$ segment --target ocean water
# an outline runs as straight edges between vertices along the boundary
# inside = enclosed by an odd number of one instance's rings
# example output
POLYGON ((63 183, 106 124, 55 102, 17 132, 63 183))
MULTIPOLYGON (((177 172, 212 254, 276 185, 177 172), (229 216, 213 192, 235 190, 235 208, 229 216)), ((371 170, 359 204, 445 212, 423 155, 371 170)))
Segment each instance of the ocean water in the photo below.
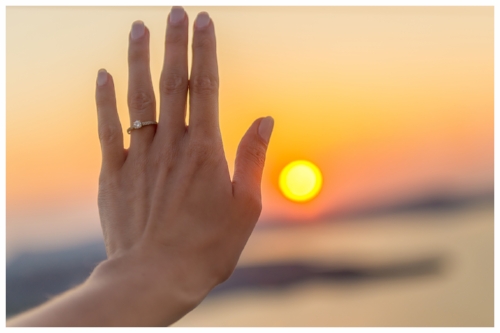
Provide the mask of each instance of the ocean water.
POLYGON ((275 278, 261 279, 260 287, 247 283, 231 290, 212 293, 195 309, 175 324, 175 326, 494 326, 494 235, 493 202, 483 202, 451 210, 409 212, 290 228, 259 229, 254 232, 241 257, 239 267, 264 265, 275 278), (288 271, 271 270, 277 265, 286 266, 288 271))

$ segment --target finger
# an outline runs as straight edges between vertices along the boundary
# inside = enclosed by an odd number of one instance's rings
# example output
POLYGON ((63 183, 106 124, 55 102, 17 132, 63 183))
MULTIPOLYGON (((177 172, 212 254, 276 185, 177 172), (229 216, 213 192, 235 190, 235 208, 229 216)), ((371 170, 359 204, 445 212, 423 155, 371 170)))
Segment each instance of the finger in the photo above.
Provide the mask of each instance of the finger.
POLYGON ((219 133, 218 107, 218 93, 219 83, 214 26, 212 21, 206 12, 201 12, 196 19, 194 26, 193 45, 192 43, 193 55, 192 66, 189 84, 190 106, 189 130, 193 135, 197 135, 205 137, 219 133))
POLYGON ((122 127, 119 118, 116 105, 116 100, 114 88, 114 83, 112 78, 105 69, 101 69, 98 73, 96 88, 96 102, 98 117, 98 133, 101 146, 103 167, 107 168, 118 169, 123 165, 125 158, 122 127))
POLYGON ((188 83, 188 18, 183 8, 175 6, 171 11, 168 18, 167 29, 165 41, 165 53, 162 73, 160 79, 160 101, 159 130, 156 135, 157 139, 163 142, 167 136, 174 137, 184 133, 186 128, 185 117, 187 99, 188 83))
POLYGON ((274 120, 270 117, 257 119, 249 128, 243 137, 238 147, 233 178, 233 193, 236 198, 241 197, 249 198, 260 202, 261 184, 262 174, 264 166, 266 153, 269 141, 274 125, 274 120))
MULTIPOLYGON (((150 71, 149 58, 149 32, 142 21, 136 21, 133 24, 129 39, 129 51, 128 55, 129 71, 128 102, 131 126, 136 121, 156 121, 155 100, 150 71)), ((149 125, 132 131, 130 147, 131 154, 135 151, 143 151, 148 148, 155 135, 156 125, 149 125)))

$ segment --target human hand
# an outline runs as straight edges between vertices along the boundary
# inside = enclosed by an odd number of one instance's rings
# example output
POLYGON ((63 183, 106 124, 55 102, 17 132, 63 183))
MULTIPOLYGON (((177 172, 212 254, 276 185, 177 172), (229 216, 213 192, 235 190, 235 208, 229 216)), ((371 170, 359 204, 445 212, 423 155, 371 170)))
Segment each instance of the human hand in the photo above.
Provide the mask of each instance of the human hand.
MULTIPOLYGON (((232 182, 224 153, 218 119, 218 93, 219 83, 214 25, 207 13, 201 12, 195 20, 192 47, 193 55, 191 73, 188 81, 188 18, 182 7, 173 7, 168 19, 164 61, 160 82, 159 125, 150 125, 131 131, 130 149, 124 149, 123 132, 118 116, 112 77, 104 70, 99 71, 96 90, 98 129, 102 152, 102 165, 99 180, 98 206, 108 258, 97 270, 107 274, 112 271, 127 275, 135 274, 137 281, 147 281, 158 295, 172 283, 190 303, 191 308, 200 302, 212 288, 230 276, 261 212, 260 184, 266 151, 273 127, 272 117, 256 119, 239 143, 232 182), (189 125, 185 121, 188 89, 190 106, 189 125)), ((128 101, 130 122, 156 120, 156 106, 149 66, 149 30, 138 20, 133 25, 129 38, 129 72, 128 101)))

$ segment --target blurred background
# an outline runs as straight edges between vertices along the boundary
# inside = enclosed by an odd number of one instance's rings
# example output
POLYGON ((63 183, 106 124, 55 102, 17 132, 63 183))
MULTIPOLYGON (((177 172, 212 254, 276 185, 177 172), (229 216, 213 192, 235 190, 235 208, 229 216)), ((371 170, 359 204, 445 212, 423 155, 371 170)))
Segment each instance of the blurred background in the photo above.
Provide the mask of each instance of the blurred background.
MULTIPOLYGON (((232 278, 216 288, 199 307, 178 322, 176 326, 493 326, 493 136, 493 7, 185 7, 191 26, 198 12, 207 11, 215 23, 220 77, 220 121, 226 155, 231 173, 238 142, 254 118, 270 115, 275 118, 275 128, 268 152, 262 185, 263 211, 232 278), (289 162, 301 159, 311 161, 321 170, 324 184, 318 196, 301 204, 285 198, 279 187, 279 173, 289 162)), ((130 126, 126 104, 128 35, 133 20, 143 20, 151 33, 151 69, 156 94, 161 70, 166 19, 171 7, 6 7, 6 48, 7 186, 6 191, 7 317, 22 312, 83 281, 105 256, 97 208, 97 184, 101 159, 94 97, 97 69, 105 67, 114 78, 122 127, 130 126)))

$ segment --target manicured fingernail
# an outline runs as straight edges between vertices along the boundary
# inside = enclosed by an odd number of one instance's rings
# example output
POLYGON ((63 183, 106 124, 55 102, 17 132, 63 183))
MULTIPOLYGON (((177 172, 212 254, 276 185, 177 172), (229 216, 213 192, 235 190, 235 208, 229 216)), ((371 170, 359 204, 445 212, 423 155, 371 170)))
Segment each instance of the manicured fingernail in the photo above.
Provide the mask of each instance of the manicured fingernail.
POLYGON ((101 69, 98 71, 97 84, 98 86, 102 86, 107 83, 108 78, 108 74, 106 70, 105 69, 101 69))
POLYGON ((199 13, 195 21, 195 27, 200 29, 203 28, 207 27, 210 21, 210 17, 209 17, 208 13, 204 12, 200 12, 202 13, 199 13))
POLYGON ((274 123, 274 119, 269 116, 261 120, 258 131, 263 140, 264 140, 269 143, 270 137, 273 129, 274 123))
POLYGON ((169 17, 170 24, 175 25, 176 25, 183 21, 185 16, 185 12, 183 8, 184 7, 177 6, 173 6, 170 13, 170 19, 169 17))
POLYGON ((143 36, 145 31, 145 27, 143 22, 138 20, 133 23, 131 33, 131 38, 134 40, 138 39, 143 36))

